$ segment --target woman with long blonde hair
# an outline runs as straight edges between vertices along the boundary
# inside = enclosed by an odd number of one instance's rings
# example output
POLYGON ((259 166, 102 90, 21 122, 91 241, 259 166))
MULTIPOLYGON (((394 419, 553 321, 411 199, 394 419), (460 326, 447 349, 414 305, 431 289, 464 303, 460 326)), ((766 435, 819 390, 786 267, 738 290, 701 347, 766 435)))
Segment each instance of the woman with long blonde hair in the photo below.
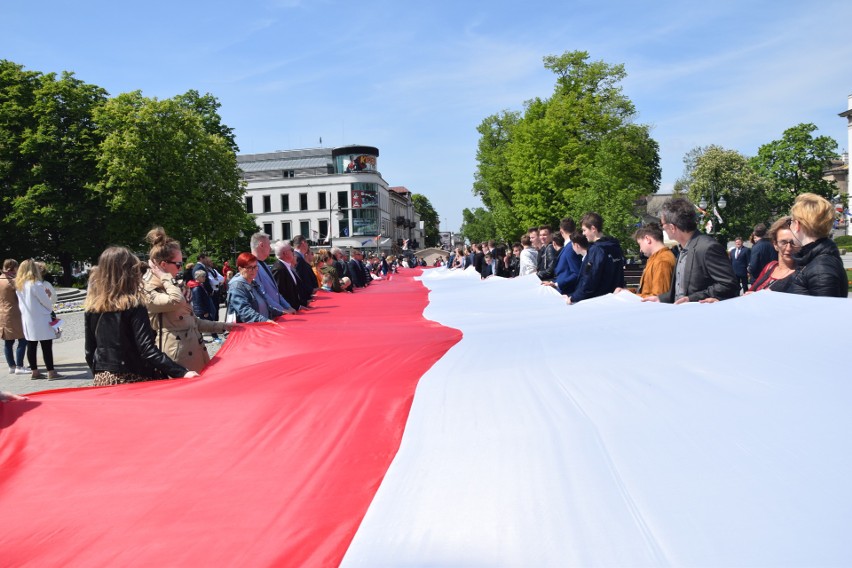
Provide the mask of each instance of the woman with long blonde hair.
POLYGON ((102 252, 97 266, 90 275, 88 294, 84 304, 85 316, 85 358, 94 376, 94 386, 101 386, 153 380, 169 377, 194 377, 198 374, 176 363, 156 347, 142 292, 142 272, 144 265, 129 249, 122 247, 111 247, 102 252))
POLYGON ((54 369, 52 342, 56 337, 56 331, 50 326, 53 302, 48 294, 43 281, 43 273, 36 261, 29 259, 23 261, 19 266, 15 281, 16 292, 19 302, 24 330, 24 335, 27 341, 27 357, 32 379, 38 379, 43 378, 38 369, 37 362, 37 345, 41 345, 44 362, 48 373, 47 378, 53 380, 62 378, 54 369))

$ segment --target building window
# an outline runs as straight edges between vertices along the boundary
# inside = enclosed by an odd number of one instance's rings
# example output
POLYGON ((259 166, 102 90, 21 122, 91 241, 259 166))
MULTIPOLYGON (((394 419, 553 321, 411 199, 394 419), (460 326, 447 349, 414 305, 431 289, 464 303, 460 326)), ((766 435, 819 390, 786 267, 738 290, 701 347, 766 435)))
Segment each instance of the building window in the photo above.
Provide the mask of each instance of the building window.
POLYGON ((325 192, 322 192, 318 194, 318 207, 321 211, 327 208, 327 196, 325 192))
POLYGON ((300 211, 304 211, 308 209, 308 194, 306 193, 299 193, 300 211))
POLYGON ((262 195, 263 203, 263 213, 267 213, 271 212, 271 196, 269 195, 264 195, 263 197, 262 195))
POLYGON ((339 209, 345 209, 349 207, 348 202, 348 191, 338 191, 337 196, 337 201, 339 209))
POLYGON ((273 227, 272 223, 264 223, 263 226, 263 232, 268 235, 271 239, 273 235, 273 227))
POLYGON ((295 171, 293 170, 283 170, 281 175, 285 178, 294 178, 295 176, 295 171))
POLYGON ((287 222, 281 222, 282 236, 282 240, 288 240, 288 241, 292 239, 291 230, 291 224, 288 220, 287 222))
POLYGON ((319 232, 320 236, 319 237, 320 241, 328 243, 330 236, 328 233, 329 224, 327 220, 319 220, 319 232))
POLYGON ((289 199, 289 194, 282 194, 281 197, 281 211, 285 212, 290 210, 289 199))
POLYGON ((378 210, 374 208, 368 209, 352 209, 352 236, 374 236, 378 234, 379 226, 378 210))
POLYGON ((300 221, 300 234, 307 239, 311 241, 310 228, 310 221, 300 221))
POLYGON ((245 197, 245 202, 246 212, 251 213, 253 213, 253 199, 250 195, 245 197))
POLYGON ((339 220, 338 225, 338 235, 341 237, 350 237, 349 228, 349 211, 347 210, 342 211, 343 218, 339 220))

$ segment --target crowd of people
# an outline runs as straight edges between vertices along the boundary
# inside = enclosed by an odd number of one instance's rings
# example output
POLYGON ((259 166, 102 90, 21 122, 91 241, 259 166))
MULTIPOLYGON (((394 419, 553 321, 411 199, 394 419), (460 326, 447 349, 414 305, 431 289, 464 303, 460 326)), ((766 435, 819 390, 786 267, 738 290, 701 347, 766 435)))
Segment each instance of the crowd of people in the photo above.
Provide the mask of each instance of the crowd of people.
POLYGON ((798 196, 789 213, 776 220, 768 229, 764 223, 756 224, 751 239, 754 246, 745 248, 742 237, 735 238, 735 246, 729 251, 713 237, 698 231, 698 209, 683 197, 670 200, 663 205, 658 223, 649 223, 638 228, 632 236, 647 261, 636 289, 627 289, 625 281, 625 258, 618 240, 604 234, 604 219, 594 211, 583 215, 578 229, 573 218, 562 219, 557 234, 548 226, 533 227, 515 244, 499 246, 493 241, 455 248, 448 261, 450 269, 473 268, 482 278, 536 275, 543 285, 554 287, 571 304, 610 293, 632 292, 641 296, 643 300, 679 304, 687 302, 713 302, 763 290, 821 296, 848 297, 848 279, 837 247, 830 237, 834 221, 834 209, 829 201, 814 194, 807 193, 798 196), (677 244, 671 248, 666 244, 665 235, 677 244))
MULTIPOLYGON (((309 309, 317 294, 352 292, 415 262, 406 259, 373 255, 366 259, 362 251, 354 248, 348 256, 339 248, 311 250, 305 237, 272 243, 264 232, 251 236, 250 250, 236 257, 236 274, 227 261, 219 272, 207 255, 200 254, 196 263, 185 268, 180 244, 157 226, 146 235, 151 246, 146 263, 125 247, 110 247, 103 252, 91 272, 85 304, 85 358, 97 386, 197 375, 210 360, 202 334, 210 334, 213 342, 241 323, 269 322, 282 315, 309 309), (226 305, 225 321, 217 321, 222 300, 226 305)), ((635 291, 625 288, 625 260, 620 241, 604 233, 604 218, 593 212, 581 217, 579 229, 572 218, 563 219, 556 234, 547 226, 533 227, 514 245, 499 247, 492 241, 455 249, 448 259, 449 269, 473 269, 483 278, 536 276, 542 284, 556 289, 570 305, 609 293, 637 293, 645 301, 673 303, 714 302, 765 290, 818 296, 847 297, 848 279, 837 247, 830 237, 835 210, 827 200, 814 194, 800 194, 789 212, 767 227, 763 224, 755 225, 750 249, 739 236, 729 252, 712 236, 698 232, 697 208, 685 198, 672 199, 663 205, 658 223, 643 225, 632 236, 647 261, 635 291), (667 247, 665 235, 678 244, 667 247)), ((57 295, 45 278, 46 266, 30 258, 20 263, 7 258, 0 276, 0 329, 10 373, 42 378, 37 362, 37 349, 40 344, 48 380, 60 378, 53 365, 52 342, 61 334, 53 308, 57 295)), ((1 401, 23 398, 3 391, 1 401)))
MULTIPOLYGON (((241 323, 271 321, 281 315, 308 309, 318 293, 352 292, 403 267, 402 259, 374 255, 366 260, 360 250, 353 249, 348 257, 339 247, 312 252, 305 237, 272 243, 264 232, 252 235, 248 251, 236 258, 236 275, 227 260, 218 271, 208 255, 199 253, 197 263, 184 263, 181 244, 157 226, 145 236, 150 248, 145 262, 126 247, 109 247, 100 256, 97 264, 90 272, 88 292, 84 303, 85 359, 92 372, 94 387, 169 378, 197 376, 210 359, 203 335, 211 335, 210 341, 222 343, 222 336, 241 323), (226 321, 218 321, 221 303, 226 304, 226 321)), ((31 259, 20 264, 11 259, 5 261, 0 279, 0 327, 10 374, 28 374, 34 379, 42 378, 35 358, 40 344, 48 379, 62 378, 53 368, 52 342, 58 334, 53 306, 57 294, 44 278, 46 266, 31 259), (23 367, 25 353, 29 367, 23 367)), ((21 399, 16 394, 0 393, 2 401, 21 399)))

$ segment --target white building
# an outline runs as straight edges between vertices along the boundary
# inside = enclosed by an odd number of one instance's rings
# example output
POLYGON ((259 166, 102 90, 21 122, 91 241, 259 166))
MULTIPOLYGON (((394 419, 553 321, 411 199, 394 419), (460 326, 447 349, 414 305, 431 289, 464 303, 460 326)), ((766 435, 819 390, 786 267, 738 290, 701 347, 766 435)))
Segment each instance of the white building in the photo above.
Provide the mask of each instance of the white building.
POLYGON ((247 211, 255 216, 258 226, 274 240, 289 240, 300 234, 307 238, 312 246, 375 249, 390 252, 401 248, 405 239, 422 243, 422 226, 414 211, 408 190, 402 187, 390 188, 378 169, 379 149, 368 146, 346 146, 338 148, 319 148, 239 155, 237 159, 247 186, 245 201, 247 211))

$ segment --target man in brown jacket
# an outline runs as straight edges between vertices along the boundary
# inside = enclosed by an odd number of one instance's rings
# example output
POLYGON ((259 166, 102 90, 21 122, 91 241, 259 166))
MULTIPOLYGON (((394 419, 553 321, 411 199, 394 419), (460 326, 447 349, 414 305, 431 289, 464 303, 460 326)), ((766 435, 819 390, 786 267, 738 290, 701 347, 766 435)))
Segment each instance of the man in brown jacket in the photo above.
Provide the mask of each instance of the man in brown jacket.
POLYGON ((657 296, 669 291, 676 262, 674 255, 664 243, 663 231, 660 225, 655 222, 641 227, 635 231, 633 237, 637 242, 642 253, 648 259, 640 280, 637 293, 642 297, 657 296))

